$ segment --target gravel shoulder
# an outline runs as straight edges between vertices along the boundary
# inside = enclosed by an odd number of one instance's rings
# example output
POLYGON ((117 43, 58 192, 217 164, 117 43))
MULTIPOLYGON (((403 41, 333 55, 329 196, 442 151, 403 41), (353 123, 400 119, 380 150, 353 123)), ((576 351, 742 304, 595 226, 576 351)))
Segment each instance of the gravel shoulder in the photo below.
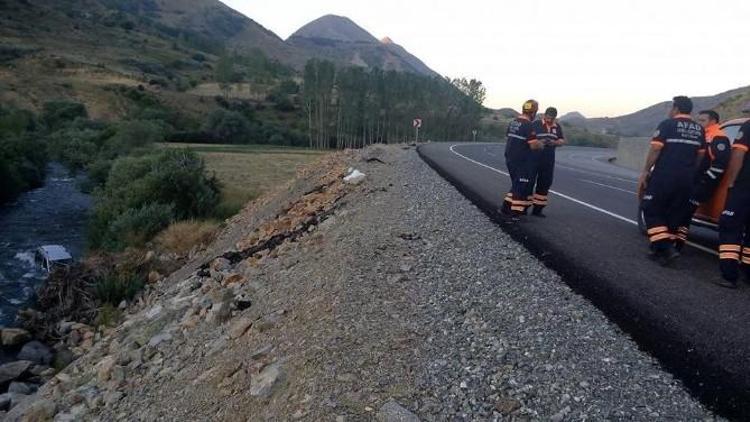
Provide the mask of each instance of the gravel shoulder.
POLYGON ((177 272, 145 294, 120 327, 41 389, 33 399, 16 406, 7 416, 10 421, 40 414, 62 420, 306 420, 314 421, 395 420, 715 420, 714 416, 589 302, 572 292, 563 282, 421 161, 412 147, 378 146, 363 151, 334 154, 317 169, 235 218, 206 258, 177 272), (360 185, 344 184, 341 179, 349 165, 367 174, 360 185))

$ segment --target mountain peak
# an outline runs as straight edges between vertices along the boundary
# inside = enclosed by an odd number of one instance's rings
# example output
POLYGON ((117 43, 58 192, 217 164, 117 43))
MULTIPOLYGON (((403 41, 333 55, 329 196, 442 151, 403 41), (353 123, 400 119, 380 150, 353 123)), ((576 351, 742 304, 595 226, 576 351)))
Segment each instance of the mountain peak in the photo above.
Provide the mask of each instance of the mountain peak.
POLYGON ((379 40, 347 17, 332 15, 325 15, 305 25, 289 37, 287 41, 290 45, 308 52, 311 56, 323 58, 348 65, 416 73, 432 77, 439 75, 420 60, 387 37, 379 40))
POLYGON ((575 111, 565 114, 558 119, 561 121, 566 121, 570 122, 585 121, 586 117, 581 113, 576 111, 575 111))
POLYGON ((298 37, 299 38, 322 39, 349 42, 378 42, 376 38, 347 17, 330 14, 321 17, 307 24, 295 32, 290 38, 298 37))

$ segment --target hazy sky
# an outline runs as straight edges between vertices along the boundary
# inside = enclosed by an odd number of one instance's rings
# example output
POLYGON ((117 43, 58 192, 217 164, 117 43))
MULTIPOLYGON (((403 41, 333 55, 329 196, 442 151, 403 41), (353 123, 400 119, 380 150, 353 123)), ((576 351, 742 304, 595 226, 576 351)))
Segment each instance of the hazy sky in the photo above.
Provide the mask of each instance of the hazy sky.
POLYGON ((442 75, 475 77, 483 81, 488 90, 487 106, 519 108, 523 100, 532 97, 540 101, 542 107, 555 104, 563 113, 576 110, 590 117, 628 113, 679 94, 695 96, 710 95, 750 84, 750 0, 740 0, 692 2, 667 0, 571 1, 534 0, 508 1, 360 0, 223 0, 228 4, 284 38, 309 21, 328 13, 347 16, 378 38, 389 36, 442 75))

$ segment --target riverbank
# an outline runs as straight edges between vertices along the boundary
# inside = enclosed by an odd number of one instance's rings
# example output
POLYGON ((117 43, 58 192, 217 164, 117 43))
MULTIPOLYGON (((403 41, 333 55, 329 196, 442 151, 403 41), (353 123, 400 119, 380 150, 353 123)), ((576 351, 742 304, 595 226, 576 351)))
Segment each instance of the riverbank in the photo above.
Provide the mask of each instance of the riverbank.
POLYGON ((90 196, 81 192, 78 186, 80 179, 70 175, 66 168, 59 164, 53 163, 48 166, 46 182, 42 187, 23 193, 11 203, 0 206, 0 327, 17 325, 16 314, 33 303, 35 290, 44 282, 45 275, 34 261, 34 252, 39 246, 47 244, 59 244, 67 248, 76 260, 83 256, 86 246, 86 230, 92 201, 90 196))
POLYGON ((232 220, 211 247, 188 264, 151 287, 127 311, 121 324, 95 341, 92 349, 6 415, 8 420, 19 420, 23 415, 68 420, 292 420, 492 420, 713 419, 713 415, 696 402, 674 378, 663 370, 589 303, 577 295, 424 164, 412 149, 392 146, 335 154, 298 177, 291 185, 258 199, 232 220), (342 180, 351 166, 367 175, 359 185, 347 184, 342 180))

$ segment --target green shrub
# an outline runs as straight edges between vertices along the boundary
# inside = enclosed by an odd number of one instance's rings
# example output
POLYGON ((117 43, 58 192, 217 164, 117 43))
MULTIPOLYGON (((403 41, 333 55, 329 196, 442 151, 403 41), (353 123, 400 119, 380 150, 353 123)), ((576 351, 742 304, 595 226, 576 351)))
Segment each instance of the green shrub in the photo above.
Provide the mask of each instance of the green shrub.
POLYGON ((173 220, 184 220, 194 218, 204 218, 212 215, 219 201, 219 183, 215 177, 207 175, 204 162, 197 154, 188 150, 169 149, 158 153, 139 157, 124 157, 114 161, 103 188, 96 191, 94 214, 91 221, 90 240, 93 247, 103 247, 114 251, 130 245, 138 245, 148 240, 158 231, 164 228, 173 220))
POLYGON ((96 283, 94 289, 97 299, 102 303, 117 306, 123 300, 132 300, 139 291, 141 291, 145 284, 142 278, 134 275, 120 275, 110 274, 99 279, 96 283))
POLYGON ((95 159, 100 147, 102 132, 98 130, 86 129, 69 128, 54 132, 47 139, 47 143, 51 157, 55 160, 61 162, 67 166, 70 170, 75 172, 84 169, 91 161, 95 159))
POLYGON ((279 134, 280 133, 274 133, 269 139, 268 143, 272 145, 286 145, 286 140, 283 135, 279 134))
POLYGON ((166 138, 167 132, 165 125, 156 123, 155 121, 126 121, 116 125, 116 134, 107 140, 104 153, 107 158, 115 158, 133 152, 134 150, 152 146, 154 143, 163 141, 166 138))
MULTIPOLYGON (((122 313, 117 306, 117 304, 107 302, 103 304, 103 305, 98 311, 95 323, 97 326, 112 327, 116 327, 122 317, 122 313)), ((109 294, 103 291, 102 293, 105 297, 109 294)), ((107 290, 106 289, 102 287, 103 290, 107 290)), ((98 282, 96 286, 99 286, 98 282)))
POLYGON ((91 193, 97 188, 105 186, 113 161, 106 159, 98 159, 87 166, 87 176, 86 180, 81 188, 84 192, 91 193))
POLYGON ((0 203, 10 200, 22 192, 43 185, 47 160, 46 148, 42 142, 34 135, 25 134, 21 136, 0 135, 0 203))
POLYGON ((18 135, 35 130, 37 125, 35 115, 31 112, 27 110, 11 109, 4 109, 0 106, 0 136, 7 135, 18 135))
POLYGON ((108 243, 106 246, 110 249, 121 249, 127 246, 141 246, 155 235, 168 226, 172 221, 174 217, 174 206, 170 204, 165 204, 154 203, 147 204, 139 208, 128 208, 113 221, 109 224, 108 243))
POLYGON ((231 143, 240 143, 247 142, 249 138, 248 135, 251 131, 250 123, 246 117, 239 112, 220 109, 216 109, 209 117, 204 126, 204 130, 211 133, 222 142, 231 143))
POLYGON ((52 101, 45 103, 43 107, 42 118, 48 129, 52 130, 60 128, 75 121, 78 118, 87 118, 88 116, 87 110, 83 104, 77 102, 65 100, 61 100, 57 101, 52 101))

